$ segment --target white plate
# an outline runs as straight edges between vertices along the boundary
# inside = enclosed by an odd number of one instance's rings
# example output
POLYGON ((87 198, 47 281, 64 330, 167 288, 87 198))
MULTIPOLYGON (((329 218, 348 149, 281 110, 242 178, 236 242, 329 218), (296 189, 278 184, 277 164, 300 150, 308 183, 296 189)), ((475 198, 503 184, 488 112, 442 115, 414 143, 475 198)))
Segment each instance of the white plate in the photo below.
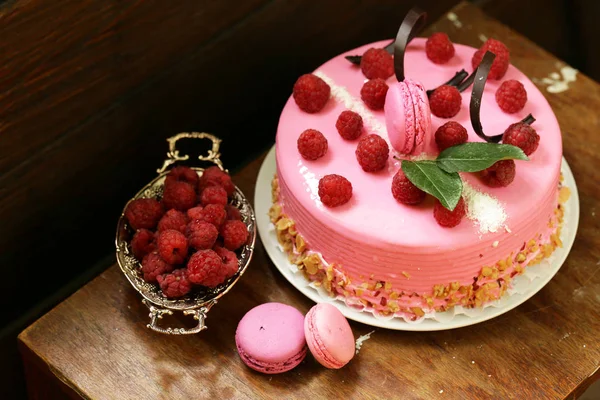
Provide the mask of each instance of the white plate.
POLYGON ((452 329, 479 323, 498 316, 520 305, 544 287, 558 271, 567 257, 575 238, 579 220, 579 199, 574 177, 564 157, 561 168, 564 178, 564 185, 570 188, 571 196, 565 205, 565 213, 563 227, 561 232, 562 248, 557 248, 551 257, 538 265, 526 268, 524 274, 513 279, 513 287, 507 291, 507 295, 483 308, 469 309, 457 306, 448 311, 428 314, 423 318, 416 321, 405 320, 401 317, 384 317, 365 310, 361 311, 347 305, 341 296, 335 299, 328 295, 324 289, 316 287, 306 280, 303 274, 288 260, 277 239, 274 227, 268 215, 271 204, 271 182, 276 171, 275 147, 274 145, 262 164, 257 180, 255 195, 255 206, 257 226, 260 237, 269 256, 282 275, 298 290, 315 302, 329 302, 338 308, 347 318, 372 326, 396 330, 415 331, 432 331, 452 329))

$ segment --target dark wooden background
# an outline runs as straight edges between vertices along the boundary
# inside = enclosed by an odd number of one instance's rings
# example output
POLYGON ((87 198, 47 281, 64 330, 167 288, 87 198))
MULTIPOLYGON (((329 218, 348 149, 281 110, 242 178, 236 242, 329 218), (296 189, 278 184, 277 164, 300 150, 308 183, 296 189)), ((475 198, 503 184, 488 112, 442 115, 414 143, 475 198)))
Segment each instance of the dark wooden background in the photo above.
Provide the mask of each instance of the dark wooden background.
MULTIPOLYGON (((202 130, 222 136, 224 164, 234 171, 272 144, 280 111, 297 76, 310 71, 334 55, 364 43, 395 35, 400 20, 414 3, 429 11, 431 22, 459 1, 331 0, 316 2, 297 0, 183 0, 166 3, 162 0, 0 0, 0 267, 4 281, 3 327, 0 331, 0 393, 8 387, 16 397, 22 387, 15 337, 21 329, 112 262, 115 223, 125 202, 152 177, 167 152, 165 138, 181 131, 202 130)), ((476 1, 484 10, 592 77, 600 79, 600 60, 596 50, 600 31, 593 15, 598 15, 600 1, 541 0, 528 2, 509 0, 505 1, 476 1)))

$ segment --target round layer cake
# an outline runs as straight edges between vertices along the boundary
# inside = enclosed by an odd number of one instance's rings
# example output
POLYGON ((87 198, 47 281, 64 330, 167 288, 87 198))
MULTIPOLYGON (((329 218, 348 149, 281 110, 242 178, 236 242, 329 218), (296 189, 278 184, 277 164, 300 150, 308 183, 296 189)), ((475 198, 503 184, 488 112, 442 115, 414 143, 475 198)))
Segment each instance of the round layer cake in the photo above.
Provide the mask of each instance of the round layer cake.
MULTIPOLYGON (((402 156, 390 146, 390 156, 384 169, 374 173, 362 170, 355 155, 358 140, 344 140, 335 128, 338 117, 345 109, 357 112, 365 122, 363 136, 374 132, 389 142, 384 111, 369 109, 361 99, 360 90, 367 80, 359 67, 349 62, 344 56, 363 54, 368 48, 383 48, 390 41, 381 41, 353 49, 330 60, 312 72, 331 87, 331 96, 322 110, 313 114, 301 110, 291 95, 281 114, 276 137, 277 174, 273 182, 273 206, 270 214, 283 248, 309 279, 324 287, 333 295, 343 297, 348 304, 366 308, 381 314, 417 318, 434 311, 443 311, 455 305, 478 307, 503 295, 515 275, 521 273, 526 266, 539 262, 560 245, 559 237, 562 215, 559 199, 562 152, 561 132, 553 111, 543 95, 523 73, 511 65, 502 80, 487 80, 481 106, 481 120, 487 135, 498 134, 531 113, 536 119, 532 126, 540 136, 540 145, 527 161, 516 161, 516 177, 508 187, 493 188, 486 186, 475 173, 461 173, 464 187, 462 196, 467 207, 467 215, 458 226, 451 228, 440 227, 433 215, 434 199, 431 195, 417 206, 401 204, 391 194, 392 178, 400 168, 402 156), (342 175, 350 181, 353 189, 351 201, 339 207, 327 207, 321 202, 318 192, 319 179, 328 174, 342 175), (514 114, 504 113, 496 103, 495 94, 501 83, 513 79, 524 84, 528 98, 524 109, 514 114), (323 133, 328 142, 327 154, 314 161, 304 159, 298 151, 298 137, 305 129, 315 129, 323 133)), ((425 89, 434 89, 450 79, 458 70, 472 71, 471 60, 476 49, 454 43, 455 54, 449 62, 439 66, 428 59, 425 50, 426 39, 414 38, 407 47, 404 61, 406 77, 423 85, 425 89)), ((462 92, 462 107, 456 116, 447 120, 431 115, 432 137, 437 128, 452 119, 467 129, 469 142, 482 142, 471 126, 469 107, 471 89, 462 92)), ((431 138, 421 157, 435 157, 439 151, 431 138)), ((392 75, 386 82, 390 86, 398 82, 392 75)))

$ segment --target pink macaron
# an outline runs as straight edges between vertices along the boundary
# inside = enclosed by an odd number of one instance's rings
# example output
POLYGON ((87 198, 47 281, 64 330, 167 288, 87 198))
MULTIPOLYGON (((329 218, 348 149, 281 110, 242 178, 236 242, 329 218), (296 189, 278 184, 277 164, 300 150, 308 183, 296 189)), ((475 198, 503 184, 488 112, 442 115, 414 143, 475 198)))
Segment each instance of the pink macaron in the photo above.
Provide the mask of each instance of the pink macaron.
POLYGON ((341 312, 333 305, 326 303, 319 303, 311 308, 307 314, 304 321, 304 331, 309 349, 317 361, 322 365, 328 368, 334 369, 338 369, 344 366, 353 358, 355 350, 355 342, 352 330, 348 322, 341 312))
POLYGON ((427 149, 430 144, 432 135, 430 106, 426 92, 422 84, 410 79, 405 79, 404 81, 391 85, 388 90, 385 102, 384 110, 388 135, 392 147, 401 154, 409 154, 418 155, 427 149))
POLYGON ((280 303, 264 303, 248 311, 238 324, 235 337, 237 349, 241 359, 249 367, 257 371, 267 374, 275 374, 288 371, 300 364, 307 354, 306 341, 304 333, 304 316, 296 308, 280 303))

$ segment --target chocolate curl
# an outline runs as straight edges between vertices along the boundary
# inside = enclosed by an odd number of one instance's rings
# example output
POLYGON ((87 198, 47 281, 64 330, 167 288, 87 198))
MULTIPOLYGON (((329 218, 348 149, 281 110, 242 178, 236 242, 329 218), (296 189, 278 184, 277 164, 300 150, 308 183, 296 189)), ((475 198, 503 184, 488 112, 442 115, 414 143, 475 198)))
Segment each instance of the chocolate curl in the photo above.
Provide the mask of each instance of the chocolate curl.
MULTIPOLYGON (((362 59, 362 55, 351 55, 349 56, 345 56, 345 59, 356 65, 360 65, 362 59)), ((383 49, 389 53, 389 54, 393 55, 394 51, 394 40, 387 45, 383 49)))
POLYGON ((413 7, 405 17, 398 31, 394 44, 394 65, 396 78, 400 82, 404 81, 405 77, 404 72, 404 56, 407 45, 422 29, 426 23, 427 14, 418 7, 413 7))
POLYGON ((470 117, 473 128, 476 134, 487 142, 493 143, 497 143, 501 141, 503 135, 487 136, 483 131, 480 118, 480 110, 482 97, 489 72, 496 55, 487 50, 481 62, 475 72, 474 79, 474 83, 471 95, 470 106, 470 117))
MULTIPOLYGON (((460 70, 460 71, 455 74, 452 78, 440 86, 450 85, 448 86, 455 86, 459 85, 468 74, 468 72, 463 69, 460 70)), ((430 96, 437 88, 433 89, 431 89, 426 91, 427 96, 430 96)))

